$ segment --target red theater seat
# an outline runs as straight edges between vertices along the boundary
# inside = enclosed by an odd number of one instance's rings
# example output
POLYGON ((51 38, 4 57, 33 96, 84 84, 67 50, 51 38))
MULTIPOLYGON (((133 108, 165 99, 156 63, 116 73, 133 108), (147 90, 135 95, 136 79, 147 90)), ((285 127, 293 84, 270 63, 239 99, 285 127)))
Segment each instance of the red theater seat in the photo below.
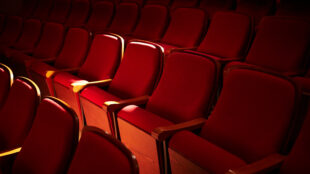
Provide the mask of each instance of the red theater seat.
POLYGON ((6 100, 7 97, 10 89, 12 85, 14 78, 12 70, 7 66, 3 64, 0 63, 0 109, 1 109, 6 100))
POLYGON ((80 121, 80 129, 82 129, 84 124, 84 120, 82 114, 80 110, 80 103, 78 93, 78 91, 73 91, 73 84, 82 81, 96 81, 108 79, 112 79, 121 60, 124 49, 123 39, 118 36, 114 35, 106 34, 97 34, 94 38, 86 60, 77 73, 77 76, 71 74, 67 72, 60 72, 55 75, 53 80, 55 95, 59 98, 67 102, 74 109, 78 116, 80 121))
POLYGON ((89 35, 87 31, 83 29, 79 28, 70 28, 65 38, 64 44, 61 51, 56 57, 48 61, 53 61, 53 66, 41 61, 33 61, 28 69, 29 75, 38 85, 40 87, 43 96, 50 95, 54 95, 51 79, 56 71, 62 70, 63 71, 77 71, 83 62, 86 55, 86 53, 89 43, 89 35))
POLYGON ((294 123, 296 111, 297 101, 299 94, 296 87, 292 81, 284 77, 267 73, 257 70, 246 68, 240 68, 232 67, 230 70, 225 72, 223 86, 222 90, 214 109, 198 135, 188 131, 183 131, 179 132, 172 137, 169 143, 169 155, 172 173, 224 173, 231 169, 239 168, 256 162, 275 153, 280 153, 285 147, 290 128, 294 123))
POLYGON ((38 0, 38 2, 36 8, 33 13, 32 16, 33 17, 39 19, 43 21, 46 21, 51 10, 53 5, 53 1, 55 0, 38 0))
POLYGON ((236 4, 235 0, 201 0, 199 6, 199 8, 204 9, 207 14, 210 18, 212 18, 214 14, 218 11, 224 11, 231 10, 235 8, 235 4, 236 4))
POLYGON ((140 167, 141 173, 152 171, 152 173, 159 173, 160 170, 163 171, 163 150, 162 146, 166 136, 161 133, 161 127, 170 126, 187 121, 191 121, 208 115, 215 97, 218 78, 219 67, 217 63, 212 59, 202 56, 196 54, 179 52, 173 52, 167 59, 162 77, 156 89, 147 102, 145 110, 135 105, 129 105, 122 109, 117 115, 117 120, 120 139, 137 157, 138 163, 140 167))
POLYGON ((40 104, 32 127, 26 139, 21 148, 17 149, 18 153, 13 165, 12 172, 13 174, 24 173, 35 173, 56 174, 66 173, 78 142, 79 133, 78 124, 78 120, 74 112, 64 103, 57 99, 49 97, 44 99, 40 104))
POLYGON ((144 5, 144 1, 146 0, 121 0, 121 2, 131 2, 135 3, 139 5, 139 7, 142 7, 144 5))
POLYGON ((66 20, 68 16, 71 6, 71 0, 52 0, 54 1, 53 6, 50 13, 48 17, 48 21, 60 23, 64 23, 66 20))
POLYGON ((89 0, 72 0, 72 5, 70 13, 65 23, 66 26, 73 27, 80 27, 84 25, 88 16, 90 9, 90 5, 89 0))
POLYGON ((20 33, 21 33, 23 24, 22 18, 21 18, 17 16, 8 16, 6 19, 6 23, 0 36, 0 44, 3 45, 3 44, 9 46, 13 45, 18 38, 20 33))
POLYGON ((277 17, 267 17, 263 18, 258 29, 258 31, 247 56, 244 63, 236 62, 229 65, 236 64, 251 66, 255 66, 275 71, 287 75, 294 75, 303 73, 305 68, 305 62, 307 58, 308 54, 310 37, 310 24, 305 22, 301 21, 294 20, 290 18, 281 17, 277 17))
POLYGON ((93 127, 84 127, 81 138, 78 145, 69 169, 68 174, 77 174, 94 173, 117 174, 115 173, 124 174, 138 174, 139 172, 138 165, 136 160, 132 153, 120 142, 113 137, 107 134, 103 131, 97 128, 93 127))
POLYGON ((86 88, 80 93, 80 99, 87 125, 95 126, 113 134, 114 130, 113 120, 111 120, 111 115, 107 114, 108 110, 104 107, 104 103, 108 101, 114 103, 121 102, 125 99, 129 100, 135 98, 151 94, 160 76, 163 63, 163 56, 162 49, 158 46, 152 43, 133 41, 128 43, 125 52, 123 59, 113 79, 105 80, 100 84, 106 86, 106 91, 96 86, 89 86, 90 84, 85 84, 86 88))

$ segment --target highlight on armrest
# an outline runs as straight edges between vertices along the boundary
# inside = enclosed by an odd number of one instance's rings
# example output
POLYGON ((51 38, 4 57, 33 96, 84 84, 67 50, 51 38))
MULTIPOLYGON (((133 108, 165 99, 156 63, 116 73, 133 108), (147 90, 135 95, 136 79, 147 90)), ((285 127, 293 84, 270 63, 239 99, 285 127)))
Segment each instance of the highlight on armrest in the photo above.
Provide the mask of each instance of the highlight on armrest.
POLYGON ((78 71, 80 68, 81 67, 73 67, 75 68, 70 68, 55 70, 50 70, 46 72, 46 78, 53 78, 51 77, 55 76, 56 73, 63 72, 69 72, 73 73, 78 71))
POLYGON ((17 148, 5 151, 0 153, 0 157, 9 156, 17 153, 21 151, 21 147, 19 147, 17 148))
POLYGON ((202 118, 198 118, 189 121, 173 125, 164 127, 159 127, 154 129, 151 134, 155 139, 159 141, 163 141, 167 139, 167 138, 180 131, 185 130, 195 130, 201 128, 205 123, 206 119, 202 118))
POLYGON ((90 82, 85 80, 78 81, 71 84, 71 85, 73 88, 73 92, 77 93, 79 92, 88 86, 97 85, 104 86, 108 86, 112 80, 113 79, 106 79, 104 80, 94 81, 90 82))
POLYGON ((118 101, 109 101, 105 102, 102 108, 108 111, 109 112, 114 112, 121 109, 122 108, 129 105, 137 105, 146 104, 149 98, 149 96, 140 96, 142 97, 138 97, 124 100, 118 101))
POLYGON ((280 167, 285 158, 285 156, 278 154, 272 154, 268 156, 267 157, 253 163, 247 165, 243 167, 236 169, 231 169, 225 174, 245 174, 262 173, 269 172, 280 167))

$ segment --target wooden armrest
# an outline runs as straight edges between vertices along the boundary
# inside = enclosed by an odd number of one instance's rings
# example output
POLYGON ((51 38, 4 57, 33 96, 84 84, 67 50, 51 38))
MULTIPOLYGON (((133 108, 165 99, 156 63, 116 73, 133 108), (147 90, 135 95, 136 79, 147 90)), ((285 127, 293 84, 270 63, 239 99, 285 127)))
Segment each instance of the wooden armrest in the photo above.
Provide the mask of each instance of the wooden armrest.
POLYGON ((0 157, 9 156, 17 153, 21 151, 21 147, 19 147, 14 149, 3 151, 4 152, 0 152, 0 157))
POLYGON ((163 127, 159 127, 153 130, 151 134, 155 139, 159 141, 163 141, 177 132, 181 131, 182 130, 195 130, 201 128, 205 123, 206 119, 202 118, 199 118, 185 122, 169 126, 163 127))
POLYGON ((262 173, 269 172, 275 169, 280 167, 285 158, 285 156, 278 154, 272 154, 268 156, 267 157, 255 162, 242 167, 237 169, 231 169, 225 174, 245 174, 262 173))
POLYGON ((84 89, 85 88, 89 86, 96 85, 104 87, 104 86, 108 86, 112 80, 113 79, 106 79, 104 80, 94 81, 90 82, 85 80, 78 81, 71 84, 71 85, 73 88, 73 92, 77 93, 84 89))
POLYGON ((118 101, 109 101, 105 102, 103 106, 101 107, 105 110, 109 112, 114 112, 121 109, 122 108, 129 105, 137 105, 146 104, 149 98, 149 96, 140 96, 142 97, 138 97, 130 99, 129 99, 118 101))
POLYGON ((51 78, 57 74, 57 73, 62 72, 68 72, 72 73, 76 72, 81 68, 79 67, 75 67, 73 68, 60 69, 56 70, 50 70, 46 72, 46 78, 51 78))

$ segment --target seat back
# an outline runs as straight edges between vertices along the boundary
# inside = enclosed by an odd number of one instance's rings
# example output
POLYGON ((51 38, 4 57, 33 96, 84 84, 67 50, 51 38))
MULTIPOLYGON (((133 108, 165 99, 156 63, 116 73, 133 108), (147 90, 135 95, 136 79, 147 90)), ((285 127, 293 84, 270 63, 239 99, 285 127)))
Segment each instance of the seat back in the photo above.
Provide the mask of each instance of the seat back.
POLYGON ((146 0, 121 0, 121 2, 131 2, 135 3, 139 5, 139 7, 142 7, 144 5, 144 1, 146 0))
POLYGON ((206 21, 207 18, 203 10, 199 9, 191 8, 176 8, 171 15, 171 20, 166 32, 163 37, 162 42, 173 45, 183 47, 191 47, 195 46, 198 42, 202 34, 206 21))
POLYGON ((23 2, 20 14, 21 16, 26 18, 31 17, 31 16, 35 9, 37 4, 38 0, 23 0, 23 2))
POLYGON ((93 7, 92 12, 90 16, 86 25, 86 27, 89 31, 96 32, 103 32, 109 25, 113 16, 114 12, 114 4, 111 2, 107 1, 103 1, 101 2, 97 2, 93 7))
POLYGON ((53 8, 52 9, 49 15, 48 20, 54 22, 60 23, 64 23, 66 20, 68 16, 70 8, 71 8, 71 0, 54 0, 53 8))
POLYGON ((231 10, 235 8, 236 2, 235 0, 201 0, 199 5, 199 9, 200 8, 204 9, 207 15, 211 18, 213 18, 213 15, 218 11, 224 11, 231 10))
POLYGON ((72 3, 72 7, 69 15, 66 21, 65 25, 71 27, 78 27, 83 26, 86 21, 90 9, 90 5, 89 0, 73 0, 72 3))
POLYGON ((308 55, 310 36, 310 24, 302 21, 295 21, 290 18, 280 17, 265 17, 261 22, 257 33, 250 50, 246 58, 246 62, 277 71, 291 75, 299 73, 304 68, 305 60, 309 54, 308 55))
POLYGON ((129 98, 136 97, 144 95, 149 95, 151 94, 158 79, 161 73, 162 68, 163 64, 163 53, 161 47, 151 43, 145 42, 141 42, 133 41, 128 43, 125 52, 123 59, 108 89, 108 91, 117 96, 121 98, 129 98))
POLYGON ((217 102, 213 110, 206 123, 201 130, 200 135, 217 146, 225 150, 249 163, 259 160, 273 153, 280 153, 283 148, 294 119, 299 96, 299 93, 295 84, 286 77, 268 73, 248 68, 240 68, 233 67, 225 72, 224 77, 223 87, 217 102))
POLYGON ((177 8, 184 7, 196 7, 199 1, 197 0, 190 0, 192 1, 184 0, 173 0, 173 1, 171 5, 170 9, 173 10, 177 8))
POLYGON ((23 29, 21 35, 17 41, 14 45, 14 48, 21 50, 32 50, 35 46, 41 34, 41 28, 42 26, 40 21, 35 19, 29 19, 24 22, 23 29))
POLYGON ((61 48, 64 37, 64 31, 65 33, 64 27, 62 24, 52 23, 49 22, 44 25, 40 39, 35 49, 34 48, 33 56, 37 58, 43 58, 56 57, 56 56, 60 49, 61 48))
POLYGON ((13 82, 14 78, 13 71, 7 66, 1 63, 0 64, 0 97, 0 109, 1 109, 6 100, 8 94, 13 82))
POLYGON ((176 123, 187 121, 199 117, 203 117, 207 115, 207 111, 209 110, 215 96, 218 79, 219 65, 212 59, 197 54, 182 52, 173 52, 167 59, 163 73, 158 85, 154 91, 147 104, 146 109, 165 118, 166 119, 176 123))
POLYGON ((106 79, 113 77, 120 62, 123 54, 124 48, 124 41, 120 36, 108 34, 97 34, 94 38, 87 57, 84 63, 78 73, 78 76, 84 79, 91 81, 106 79))
POLYGON ((71 164, 68 172, 69 174, 88 173, 97 173, 101 171, 104 173, 109 174, 119 173, 126 174, 138 174, 139 172, 138 165, 136 160, 132 153, 120 142, 113 137, 107 134, 101 130, 97 128, 93 127, 84 127, 81 138, 75 153, 71 164))
POLYGON ((204 39, 199 46, 197 50, 203 52, 216 56, 223 58, 235 58, 240 59, 244 57, 250 41, 254 28, 252 25, 252 18, 246 15, 230 12, 217 12, 214 16, 210 24, 207 34, 204 39))
POLYGON ((30 80, 26 78, 22 77, 18 77, 14 82, 12 86, 9 91, 8 96, 3 106, 0 111, 0 124, 1 150, 10 149, 14 148, 19 147, 23 144, 31 128, 33 121, 35 117, 35 113, 38 105, 40 101, 40 92, 38 87, 30 80))
POLYGON ((4 44, 11 45, 17 40, 22 30, 22 27, 23 23, 22 18, 21 18, 17 16, 8 16, 6 19, 6 23, 2 32, 0 36, 0 42, 4 44))
POLYGON ((35 18, 45 21, 48 17, 53 5, 53 1, 55 0, 39 0, 36 8, 35 11, 34 11, 32 16, 35 18))
POLYGON ((66 104, 55 98, 48 97, 48 98, 43 99, 38 108, 35 120, 28 136, 23 145, 21 150, 14 161, 12 173, 61 173, 65 173, 74 153, 78 140, 79 129, 78 126, 78 120, 73 110, 69 108, 66 104))
POLYGON ((86 30, 79 28, 70 28, 65 38, 63 46, 61 51, 57 57, 54 66, 57 68, 73 68, 81 66, 85 58, 89 43, 89 34, 86 30))
POLYGON ((137 4, 135 3, 123 2, 125 3, 120 3, 116 8, 116 12, 112 22, 108 30, 111 32, 121 34, 128 34, 132 32, 137 22, 138 17, 139 13, 139 8, 137 4))
POLYGON ((166 27, 168 20, 168 11, 167 7, 161 5, 157 5, 153 4, 154 5, 146 5, 142 8, 140 18, 138 23, 135 29, 132 34, 135 37, 148 40, 159 40, 162 36, 166 27))

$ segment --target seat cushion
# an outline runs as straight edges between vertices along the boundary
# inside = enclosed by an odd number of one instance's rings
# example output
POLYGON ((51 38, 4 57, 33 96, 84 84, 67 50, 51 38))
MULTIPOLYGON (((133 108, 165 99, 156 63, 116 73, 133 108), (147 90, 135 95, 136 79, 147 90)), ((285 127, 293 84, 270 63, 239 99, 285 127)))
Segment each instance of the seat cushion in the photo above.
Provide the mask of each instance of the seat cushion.
POLYGON ((173 125, 173 123, 163 118, 159 117, 159 116, 141 108, 137 106, 133 105, 129 105, 121 110, 118 114, 118 117, 122 118, 124 120, 129 122, 135 126, 150 134, 156 128, 162 126, 166 126, 173 125))
POLYGON ((109 101, 118 101, 121 99, 113 95, 98 87, 94 86, 89 86, 91 87, 88 87, 81 92, 80 96, 84 98, 101 107, 104 103, 104 102, 109 101))
POLYGON ((71 88, 71 84, 78 81, 82 80, 82 79, 69 73, 65 72, 60 72, 55 75, 53 81, 54 79, 54 82, 58 83, 66 87, 71 88))
POLYGON ((227 172, 229 169, 236 168, 246 165, 246 162, 238 157, 202 138, 188 131, 181 131, 172 137, 169 143, 169 147, 173 150, 177 152, 208 171, 208 172, 216 174, 223 173, 227 172))
POLYGON ((38 61, 34 61, 31 65, 30 67, 31 71, 33 71, 41 75, 41 76, 45 76, 47 71, 51 70, 55 70, 57 69, 43 62, 38 61))

